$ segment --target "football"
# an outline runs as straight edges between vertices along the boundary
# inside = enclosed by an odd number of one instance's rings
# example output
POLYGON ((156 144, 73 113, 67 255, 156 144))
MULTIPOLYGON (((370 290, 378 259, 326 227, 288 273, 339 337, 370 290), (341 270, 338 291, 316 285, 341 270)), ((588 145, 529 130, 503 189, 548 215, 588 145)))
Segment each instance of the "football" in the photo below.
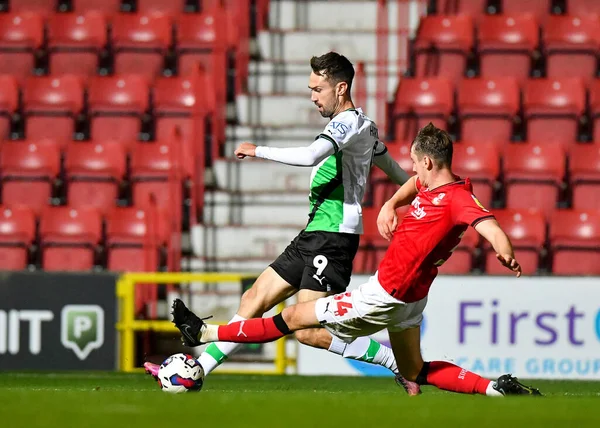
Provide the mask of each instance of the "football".
POLYGON ((204 375, 204 371, 200 363, 195 358, 187 354, 179 353, 169 356, 161 365, 158 372, 158 383, 162 390, 169 393, 181 393, 191 391, 200 391, 203 385, 204 375))

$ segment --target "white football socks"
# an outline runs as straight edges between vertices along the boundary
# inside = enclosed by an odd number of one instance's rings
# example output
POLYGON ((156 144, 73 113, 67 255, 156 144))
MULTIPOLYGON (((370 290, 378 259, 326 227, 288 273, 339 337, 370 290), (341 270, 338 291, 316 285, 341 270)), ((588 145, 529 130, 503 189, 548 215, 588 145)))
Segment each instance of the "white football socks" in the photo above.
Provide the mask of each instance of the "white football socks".
MULTIPOLYGON (((243 344, 227 342, 217 342, 213 343, 210 343, 199 357, 198 359, 204 370, 205 374, 208 374, 221 364, 232 354, 240 348, 243 344)), ((235 322, 246 320, 247 319, 236 314, 229 322, 229 324, 235 322)))
POLYGON ((397 365, 391 348, 388 347, 368 337, 361 337, 357 338, 352 342, 347 344, 337 337, 332 336, 332 342, 328 350, 336 354, 341 355, 345 358, 358 360, 380 365, 387 368, 394 373, 398 373, 397 365))

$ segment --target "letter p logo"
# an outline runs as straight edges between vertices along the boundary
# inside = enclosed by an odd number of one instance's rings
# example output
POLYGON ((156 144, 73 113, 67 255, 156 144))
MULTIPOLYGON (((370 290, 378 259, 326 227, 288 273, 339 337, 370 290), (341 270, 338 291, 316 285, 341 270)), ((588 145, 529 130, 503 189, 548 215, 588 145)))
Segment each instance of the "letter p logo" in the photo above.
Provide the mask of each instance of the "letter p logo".
POLYGON ((104 311, 99 305, 65 305, 61 312, 61 343, 67 348, 72 350, 80 360, 85 360, 92 350, 100 348, 103 344, 104 340, 104 311))

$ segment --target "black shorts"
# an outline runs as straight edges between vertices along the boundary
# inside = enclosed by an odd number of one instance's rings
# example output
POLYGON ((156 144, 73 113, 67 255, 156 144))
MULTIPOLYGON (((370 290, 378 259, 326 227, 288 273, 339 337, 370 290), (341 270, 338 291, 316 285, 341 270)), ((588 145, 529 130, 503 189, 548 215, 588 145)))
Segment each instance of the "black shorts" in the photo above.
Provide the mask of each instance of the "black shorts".
POLYGON ((360 236, 355 234, 316 231, 308 232, 302 231, 270 266, 286 281, 291 285, 299 289, 305 289, 317 291, 338 293, 345 291, 349 284, 352 271, 352 263, 358 249, 360 236))

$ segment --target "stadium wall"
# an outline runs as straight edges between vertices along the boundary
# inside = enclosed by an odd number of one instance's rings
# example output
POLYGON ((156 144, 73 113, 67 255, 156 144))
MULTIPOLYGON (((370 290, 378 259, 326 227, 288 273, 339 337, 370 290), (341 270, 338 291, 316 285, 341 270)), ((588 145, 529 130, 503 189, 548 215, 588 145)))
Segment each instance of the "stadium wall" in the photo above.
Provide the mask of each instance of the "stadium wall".
MULTIPOLYGON (((422 351, 426 360, 437 359, 451 360, 468 369, 492 378, 504 373, 511 373, 524 378, 600 380, 600 277, 526 277, 522 278, 479 276, 440 276, 433 285, 425 313, 422 331, 422 351)), ((300 346, 298 354, 298 372, 307 375, 323 374, 381 376, 391 375, 387 370, 364 363, 340 358, 329 353, 300 346)), ((364 282, 368 276, 354 276, 352 282, 352 288, 364 282)), ((382 333, 374 337, 388 343, 387 334, 382 333)))
POLYGON ((105 273, 86 274, 82 273, 14 272, 2 272, 0 276, 0 370, 114 370, 117 366, 117 336, 115 328, 117 317, 115 286, 117 275, 105 273))
MULTIPOLYGON (((424 316, 422 339, 422 350, 426 359, 447 359, 490 378, 509 372, 521 377, 555 379, 600 379, 600 277, 526 277, 522 278, 479 276, 440 276, 433 286, 424 316)), ((102 273, 87 274, 34 272, 8 272, 0 275, 0 370, 106 370, 123 369, 117 362, 119 345, 116 327, 118 322, 115 284, 119 276, 102 273)), ((386 376, 390 374, 384 369, 299 345, 297 356, 297 373, 308 375, 343 375, 386 376)), ((368 277, 359 275, 352 278, 351 289, 364 282, 368 277)), ((384 343, 389 339, 384 332, 375 336, 384 343)))

